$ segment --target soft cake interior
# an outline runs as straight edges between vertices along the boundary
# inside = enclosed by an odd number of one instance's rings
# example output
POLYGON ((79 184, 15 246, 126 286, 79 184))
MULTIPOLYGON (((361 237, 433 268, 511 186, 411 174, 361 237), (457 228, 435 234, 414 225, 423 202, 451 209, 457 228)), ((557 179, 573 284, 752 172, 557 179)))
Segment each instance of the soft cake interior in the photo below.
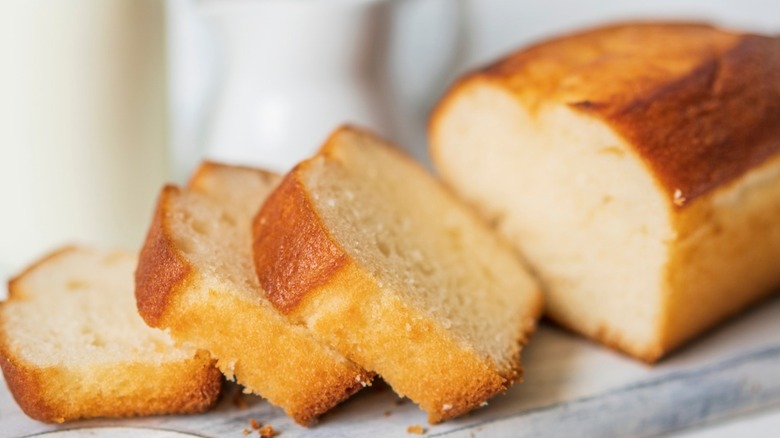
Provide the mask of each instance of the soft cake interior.
POLYGON ((329 231, 348 253, 376 278, 379 287, 389 294, 398 294, 408 303, 434 319, 469 350, 475 350, 480 357, 491 358, 499 368, 507 368, 519 350, 518 339, 522 315, 534 312, 537 305, 534 282, 520 268, 515 254, 489 231, 486 226, 408 158, 390 148, 363 144, 364 138, 357 136, 355 142, 345 142, 325 159, 312 163, 307 184, 316 195, 313 200, 329 231))

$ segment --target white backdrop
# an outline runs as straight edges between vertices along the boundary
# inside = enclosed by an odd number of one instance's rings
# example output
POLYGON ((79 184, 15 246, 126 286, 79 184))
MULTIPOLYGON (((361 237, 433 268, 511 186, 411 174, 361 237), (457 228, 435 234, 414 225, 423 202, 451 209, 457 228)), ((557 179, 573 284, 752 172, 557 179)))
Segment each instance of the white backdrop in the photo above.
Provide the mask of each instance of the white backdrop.
POLYGON ((591 0, 554 0, 533 2, 525 0, 468 0, 470 35, 468 53, 463 68, 491 60, 512 49, 537 39, 585 26, 616 20, 664 18, 706 20, 716 24, 775 34, 780 33, 780 1, 774 0, 655 0, 651 1, 591 0))
MULTIPOLYGON (((780 0, 665 0, 643 1, 599 0, 553 0, 532 2, 527 0, 394 0, 393 22, 401 31, 392 33, 390 56, 397 58, 389 70, 390 81, 404 86, 394 91, 395 132, 393 137, 420 159, 425 160, 425 128, 428 111, 455 77, 531 42, 564 32, 617 20, 673 19, 707 21, 723 26, 766 33, 780 33, 780 0), (444 5, 455 2, 461 6, 462 15, 459 53, 450 64, 449 73, 433 83, 419 80, 427 74, 421 59, 441 58, 452 42, 451 34, 437 33, 430 20, 447 20, 444 5)), ((169 8, 171 127, 174 174, 181 181, 205 152, 197 148, 198 138, 202 135, 207 103, 198 91, 215 78, 198 68, 203 58, 214 55, 208 38, 198 32, 197 14, 192 9, 193 0, 168 0, 169 8)))

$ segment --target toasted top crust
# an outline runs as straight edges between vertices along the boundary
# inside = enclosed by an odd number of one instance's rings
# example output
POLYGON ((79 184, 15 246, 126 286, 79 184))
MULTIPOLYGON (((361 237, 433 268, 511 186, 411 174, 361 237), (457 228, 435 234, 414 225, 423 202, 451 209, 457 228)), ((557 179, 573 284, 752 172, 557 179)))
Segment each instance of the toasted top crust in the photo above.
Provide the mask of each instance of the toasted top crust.
POLYGON ((256 239, 253 245, 256 268, 263 267, 269 271, 268 275, 257 275, 269 299, 278 310, 289 314, 310 291, 327 282, 331 276, 349 261, 345 251, 335 243, 318 216, 305 190, 301 187, 300 172, 307 162, 300 164, 284 178, 278 189, 271 194, 253 223, 254 236, 263 235, 263 240, 256 239), (269 218, 276 217, 282 223, 297 231, 294 236, 280 233, 263 234, 259 232, 269 218), (287 251, 270 252, 257 250, 261 245, 265 247, 285 249, 287 251), (292 236, 297 242, 288 241, 292 236))
POLYGON ((192 267, 178 254, 174 250, 175 246, 170 235, 165 232, 167 228, 165 223, 168 219, 165 213, 168 209, 167 206, 173 196, 181 191, 178 187, 171 185, 166 185, 161 192, 157 208, 154 214, 152 224, 141 251, 140 260, 155 260, 155 264, 139 263, 135 275, 136 286, 135 293, 139 313, 148 325, 152 327, 159 327, 161 319, 173 296, 184 283, 192 271, 192 267))
MULTIPOLYGON (((533 112, 550 103, 563 104, 606 122, 633 147, 671 198, 672 204, 679 207, 738 177, 780 151, 780 38, 727 32, 703 24, 665 23, 632 23, 605 27, 548 41, 515 53, 465 78, 450 91, 450 95, 457 94, 460 88, 475 80, 488 80, 507 88, 533 112)), ((445 98, 440 109, 448 104, 445 98)))

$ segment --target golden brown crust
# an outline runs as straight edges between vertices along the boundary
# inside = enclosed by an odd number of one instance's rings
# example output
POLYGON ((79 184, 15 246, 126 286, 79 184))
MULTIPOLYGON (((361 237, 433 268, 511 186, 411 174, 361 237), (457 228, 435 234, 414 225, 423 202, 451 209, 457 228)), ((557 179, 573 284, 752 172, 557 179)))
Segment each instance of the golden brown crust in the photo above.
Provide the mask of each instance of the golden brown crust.
POLYGON ((672 196, 676 206, 687 205, 692 200, 735 179, 780 151, 780 82, 780 39, 746 35, 733 47, 715 59, 706 59, 691 73, 657 89, 654 94, 620 107, 590 107, 607 121, 634 146, 672 196))
POLYGON ((369 385, 371 381, 375 376, 376 373, 357 370, 352 374, 340 374, 340 380, 334 380, 335 384, 330 385, 325 391, 310 394, 305 403, 300 404, 303 409, 290 410, 290 415, 298 424, 306 427, 315 425, 319 421, 319 417, 330 410, 335 406, 346 400, 365 386, 369 385))
POLYGON ((216 404, 221 390, 221 375, 207 355, 199 355, 194 358, 182 360, 175 364, 113 364, 107 369, 70 369, 63 367, 50 367, 42 368, 31 365, 9 354, 3 349, 0 359, 3 374, 9 389, 20 408, 30 417, 43 422, 56 423, 88 418, 107 417, 113 418, 152 415, 175 414, 188 414, 204 412, 216 404), (139 382, 146 381, 137 388, 118 387, 112 382, 111 374, 122 368, 125 375, 134 375, 139 382))
POLYGON ((253 245, 255 265, 261 285, 276 308, 285 313, 289 313, 308 292, 326 283, 334 273, 344 266, 348 259, 346 254, 329 235, 315 211, 299 178, 303 163, 288 174, 277 189, 267 200, 255 218, 253 225, 254 240, 253 245), (262 231, 268 224, 284 224, 290 232, 266 232, 262 231))
MULTIPOLYGON (((780 38, 725 32, 706 25, 685 23, 630 23, 600 28, 548 41, 513 54, 459 82, 447 95, 453 95, 470 80, 498 81, 533 111, 548 102, 558 102, 605 121, 634 148, 666 191, 671 204, 680 207, 745 173, 780 150, 780 84, 780 38)), ((432 118, 448 103, 446 97, 432 118)))
POLYGON ((0 364, 7 385, 17 403, 28 416, 39 421, 50 422, 55 422, 62 416, 41 396, 44 392, 45 384, 38 371, 18 362, 8 351, 3 339, 0 343, 0 364))
POLYGON ((182 288, 192 269, 190 265, 174 250, 170 235, 164 231, 168 228, 165 224, 166 220, 167 204, 172 194, 180 192, 177 187, 168 185, 161 192, 150 228, 140 254, 138 266, 135 275, 136 286, 135 291, 136 300, 139 313, 149 326, 159 327, 161 318, 170 304, 175 293, 182 288))
POLYGON ((777 291, 780 284, 780 271, 776 262, 780 259, 780 194, 780 156, 775 156, 737 181, 719 188, 712 196, 699 199, 673 217, 677 239, 670 249, 666 275, 668 287, 663 297, 666 311, 661 324, 660 336, 666 349, 672 350, 697 334, 709 329, 723 320, 741 312, 753 303, 777 291))

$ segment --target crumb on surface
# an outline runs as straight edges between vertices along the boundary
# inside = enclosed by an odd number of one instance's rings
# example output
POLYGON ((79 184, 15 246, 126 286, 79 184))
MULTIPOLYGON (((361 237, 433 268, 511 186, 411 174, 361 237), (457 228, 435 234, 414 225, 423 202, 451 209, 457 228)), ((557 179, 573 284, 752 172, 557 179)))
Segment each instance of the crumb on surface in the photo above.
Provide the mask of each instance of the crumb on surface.
POLYGON ((242 432, 242 434, 246 436, 247 435, 249 435, 251 433, 249 429, 245 428, 244 428, 242 432))
POLYGON ((271 425, 266 425, 259 429, 259 434, 261 438, 273 438, 277 435, 275 430, 274 429, 271 425))
POLYGON ((261 428, 262 424, 255 419, 254 418, 250 418, 249 420, 249 424, 253 430, 257 430, 261 428))
POLYGON ((384 414, 384 416, 387 417, 391 415, 391 411, 387 410, 389 411, 385 411, 384 414))
POLYGON ((407 433, 412 434, 418 435, 422 435, 426 433, 426 429, 424 429, 421 425, 417 424, 415 425, 409 426, 407 429, 407 433))
POLYGON ((399 406, 404 404, 406 403, 406 399, 404 398, 400 398, 395 401, 395 405, 399 406))

